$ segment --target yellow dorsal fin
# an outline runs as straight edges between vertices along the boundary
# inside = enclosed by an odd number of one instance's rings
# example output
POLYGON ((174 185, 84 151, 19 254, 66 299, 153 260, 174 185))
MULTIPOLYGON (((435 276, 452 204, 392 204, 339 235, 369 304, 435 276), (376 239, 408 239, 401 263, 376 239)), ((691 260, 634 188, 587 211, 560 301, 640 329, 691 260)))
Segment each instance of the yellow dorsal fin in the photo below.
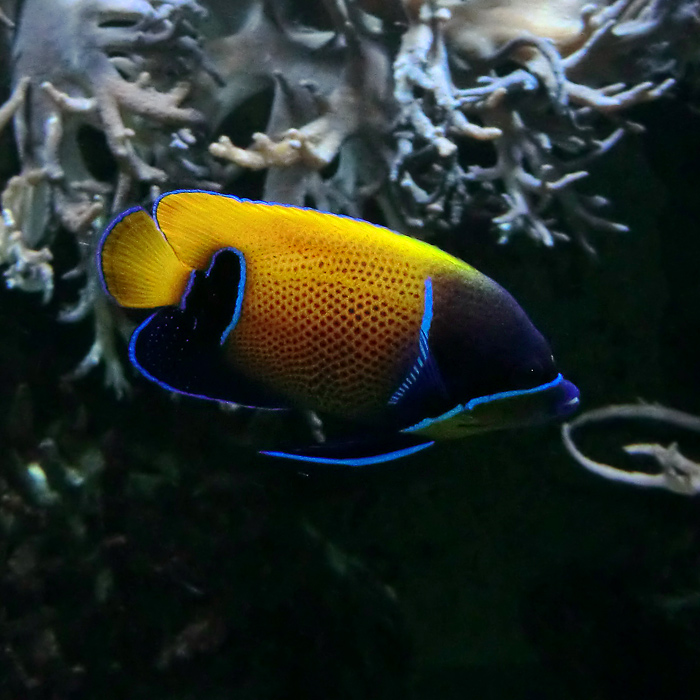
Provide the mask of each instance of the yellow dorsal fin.
MULTIPOLYGON (((256 202, 216 193, 201 191, 176 191, 166 194, 158 201, 155 212, 155 219, 180 260, 196 269, 204 269, 214 252, 222 248, 229 247, 240 249, 245 241, 274 238, 281 235, 293 240, 295 228, 314 226, 314 220, 329 216, 311 210, 270 203, 256 202)), ((317 221, 315 227, 322 229, 328 222, 317 221)))
POLYGON ((132 308, 152 308, 178 304, 185 290, 191 273, 191 268, 182 263, 146 211, 141 208, 128 212, 114 223, 104 236, 98 256, 102 276, 107 292, 122 306, 132 308))
POLYGON ((300 251, 321 241, 364 245, 389 247, 401 254, 441 261, 452 266, 468 266, 428 244, 361 220, 280 204, 251 201, 205 191, 174 191, 166 194, 158 201, 154 215, 159 227, 182 262, 196 269, 205 269, 212 255, 221 248, 232 247, 247 255, 260 252, 261 246, 300 251))

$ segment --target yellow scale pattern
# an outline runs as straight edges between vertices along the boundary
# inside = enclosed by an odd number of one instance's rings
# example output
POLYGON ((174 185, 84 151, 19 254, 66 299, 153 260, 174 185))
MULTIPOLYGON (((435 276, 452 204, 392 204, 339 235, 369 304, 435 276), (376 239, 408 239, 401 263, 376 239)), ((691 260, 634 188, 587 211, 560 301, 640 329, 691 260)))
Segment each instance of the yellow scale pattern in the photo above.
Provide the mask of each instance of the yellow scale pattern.
POLYGON ((321 410, 348 415, 361 415, 384 406, 416 359, 419 329, 423 313, 424 279, 404 261, 391 260, 388 256, 370 255, 362 248, 350 248, 342 258, 320 249, 306 255, 297 253, 276 259, 274 265, 254 264, 249 278, 251 294, 246 295, 240 321, 232 337, 230 359, 254 377, 263 378, 270 385, 304 403, 311 402, 321 410))
POLYGON ((193 192, 168 194, 159 203, 156 216, 158 224, 180 260, 188 266, 204 270, 215 251, 228 246, 241 250, 246 261, 246 286, 240 318, 226 343, 230 361, 249 376, 305 405, 347 417, 365 417, 384 407, 417 357, 420 325, 423 317, 425 280, 429 274, 477 274, 471 267, 427 244, 362 221, 278 205, 267 205, 209 194, 193 192))

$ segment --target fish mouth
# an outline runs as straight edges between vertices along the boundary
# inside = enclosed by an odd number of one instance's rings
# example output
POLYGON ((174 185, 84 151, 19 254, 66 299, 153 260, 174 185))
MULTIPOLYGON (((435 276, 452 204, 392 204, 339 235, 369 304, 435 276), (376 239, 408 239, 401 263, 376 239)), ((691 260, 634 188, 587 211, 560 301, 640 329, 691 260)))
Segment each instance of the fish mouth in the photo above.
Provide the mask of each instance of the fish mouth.
POLYGON ((554 420, 563 420, 576 411, 580 402, 580 392, 574 384, 558 374, 556 378, 545 384, 529 389, 506 392, 473 400, 467 406, 476 424, 481 423, 482 428, 489 429, 504 427, 514 427, 541 424, 554 420))
POLYGON ((556 386, 556 392, 553 398, 554 409, 553 412, 556 417, 561 418, 565 418, 569 416, 577 410, 580 404, 580 390, 571 382, 563 378, 556 386))
POLYGON ((580 402, 580 392, 574 384, 559 374, 548 383, 531 388, 509 391, 476 398, 458 406, 442 415, 434 418, 427 418, 415 425, 405 429, 401 432, 420 432, 426 436, 449 437, 458 437, 486 431, 535 425, 551 421, 564 419, 577 410, 580 402))

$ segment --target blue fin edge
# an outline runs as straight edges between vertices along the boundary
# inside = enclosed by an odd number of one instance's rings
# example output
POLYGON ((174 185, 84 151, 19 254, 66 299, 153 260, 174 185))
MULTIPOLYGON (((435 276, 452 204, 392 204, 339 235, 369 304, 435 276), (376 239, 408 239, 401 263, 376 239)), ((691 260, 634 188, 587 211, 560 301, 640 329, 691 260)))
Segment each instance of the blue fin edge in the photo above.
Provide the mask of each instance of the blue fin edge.
POLYGON ((259 454, 272 457, 282 458, 305 462, 342 466, 362 467, 377 464, 394 460, 411 455, 432 446, 435 441, 431 441, 423 443, 391 452, 368 457, 356 458, 328 458, 316 457, 299 454, 289 453, 278 451, 260 451, 259 454))
POLYGON ((425 279, 424 303, 424 310, 419 333, 419 355, 411 370, 401 385, 389 400, 388 405, 396 405, 405 395, 418 378, 429 360, 430 351, 429 342, 429 334, 433 316, 433 302, 432 281, 430 277, 425 279))
MULTIPOLYGON (((237 291, 236 302, 231 320, 221 335, 219 342, 220 346, 224 344, 228 336, 238 323, 241 314, 246 277, 246 265, 245 258, 242 252, 235 248, 231 247, 227 247, 218 250, 212 257, 209 266, 204 274, 208 278, 213 268, 217 256, 224 251, 232 251, 238 256, 241 267, 240 277, 237 291)), ((192 288, 197 270, 192 270, 185 290, 179 303, 179 308, 184 311, 186 304, 186 300, 192 288)))
MULTIPOLYGON (((241 266, 235 306, 231 321, 228 324, 222 334, 219 342, 220 346, 224 344, 228 336, 238 323, 241 313, 246 277, 246 262, 243 253, 239 250, 233 247, 228 247, 217 250, 212 257, 209 266, 206 271, 205 276, 208 278, 214 266, 217 256, 224 251, 230 251, 234 253, 238 256, 241 266)), ((184 309, 184 300, 191 287, 189 283, 181 302, 184 309)))
POLYGON ((128 350, 128 356, 131 363, 145 378, 161 387, 163 389, 170 392, 195 398, 220 403, 228 403, 233 404, 247 408, 269 411, 284 411, 289 410, 286 408, 273 408, 242 404, 235 402, 228 402, 211 398, 210 396, 188 392, 176 388, 159 379, 147 371, 139 362, 136 357, 135 350, 136 341, 140 333, 160 311, 156 311, 141 323, 132 334, 130 340, 128 350))
MULTIPOLYGON (((246 263, 245 258, 242 252, 234 248, 229 248, 229 250, 233 250, 239 257, 241 267, 234 313, 230 322, 222 334, 219 344, 223 345, 231 331, 235 328, 240 318, 245 290, 246 276, 246 263)), ((217 254, 212 257, 212 265, 217 254)))

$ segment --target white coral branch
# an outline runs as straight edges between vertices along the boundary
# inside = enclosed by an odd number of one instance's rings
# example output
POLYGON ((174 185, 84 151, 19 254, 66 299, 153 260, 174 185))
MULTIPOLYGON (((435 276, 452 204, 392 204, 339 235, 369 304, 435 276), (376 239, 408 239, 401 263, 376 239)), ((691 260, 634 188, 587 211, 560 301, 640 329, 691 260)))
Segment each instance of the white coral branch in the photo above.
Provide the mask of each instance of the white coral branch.
POLYGON ((31 208, 34 194, 44 181, 44 173, 40 171, 30 171, 24 175, 11 178, 2 196, 2 217, 0 221, 0 265, 7 265, 4 275, 6 287, 25 291, 41 293, 43 302, 47 303, 52 297, 54 286, 51 251, 46 247, 35 250, 27 246, 22 235, 22 228, 24 217, 31 215, 31 208))
MULTIPOLYGON (((620 231, 627 228, 591 212, 575 191, 575 183, 587 175, 587 166, 614 146, 625 133, 640 131, 640 126, 624 118, 624 110, 669 94, 675 79, 649 74, 649 67, 659 64, 656 55, 667 55, 661 75, 676 60, 666 38, 699 27, 681 6, 692 5, 691 0, 677 2, 675 10, 666 2, 620 0, 611 4, 587 4, 583 0, 537 5, 524 0, 460 2, 453 0, 420 3, 420 11, 406 32, 394 64, 395 96, 403 112, 396 131, 397 149, 390 176, 407 196, 401 198, 409 219, 415 223, 445 220, 447 206, 459 212, 467 205, 491 199, 498 192, 504 211, 493 219, 501 242, 520 230, 548 246, 558 238, 569 238, 551 228, 552 208, 584 247, 591 250, 588 233, 593 229, 620 231), (463 166, 454 156, 461 137, 490 141, 495 149, 496 164, 489 168, 463 166), (614 120, 614 128, 608 137, 599 137, 606 120, 614 120), (642 78, 631 85, 618 81, 623 75, 642 78), (466 87, 455 88, 453 72, 466 87), (507 64, 519 66, 504 73, 507 64), (629 61, 631 49, 638 51, 629 61)), ((452 213, 452 224, 460 220, 452 213)))
POLYGON ((606 423, 622 419, 649 420, 700 433, 700 417, 662 406, 661 405, 614 405, 584 413, 569 423, 562 425, 562 439, 567 452, 583 467, 599 476, 614 481, 647 488, 659 488, 683 495, 693 495, 700 494, 700 462, 689 459, 680 452, 676 443, 666 447, 659 444, 647 443, 634 443, 623 446, 625 452, 633 456, 644 456, 652 458, 656 463, 660 471, 655 474, 645 472, 629 471, 596 461, 588 457, 579 449, 574 440, 573 433, 585 425, 606 423))
MULTIPOLYGON (((111 209, 120 209, 132 195, 134 183, 165 183, 170 176, 158 161, 161 155, 169 152, 172 129, 189 139, 186 129, 206 122, 201 112, 186 104, 192 78, 206 62, 190 20, 204 16, 204 9, 193 0, 26 0, 15 36, 13 79, 16 87, 10 99, 0 109, 0 128, 12 117, 22 170, 18 178, 11 180, 3 196, 4 229, 0 233, 1 261, 9 266, 5 274, 7 285, 41 292, 46 300, 53 292, 53 274, 48 246, 59 223, 76 236, 84 258, 82 267, 90 280, 95 238, 104 223, 102 216, 111 209), (113 183, 100 182, 93 175, 78 135, 85 125, 101 130, 118 170, 113 183)), ((121 392, 124 382, 111 336, 113 325, 100 305, 93 283, 88 281, 77 305, 63 320, 74 320, 94 311, 96 340, 80 371, 103 359, 107 366, 108 382, 121 392)), ((186 149, 191 144, 180 138, 186 149)))
POLYGON ((227 86, 221 92, 230 99, 229 111, 254 89, 250 82, 255 78, 257 91, 272 83, 274 91, 271 113, 265 131, 254 134, 250 146, 235 145, 226 133, 209 146, 209 153, 239 167, 254 170, 268 169, 263 198, 295 204, 314 202, 317 206, 347 213, 355 211, 370 189, 376 190, 387 163, 382 148, 367 148, 366 144, 377 142, 390 130, 394 107, 391 92, 388 49, 370 36, 356 7, 341 0, 327 0, 326 7, 336 26, 336 33, 297 29, 279 10, 274 21, 261 5, 254 4, 241 30, 214 45, 217 66, 227 86), (336 159, 338 176, 326 176, 321 171, 336 159), (259 60, 256 51, 260 45, 267 46, 263 61, 259 60), (357 150, 364 150, 366 158, 356 158, 357 150), (348 193, 343 188, 351 181, 354 189, 348 193))
POLYGON ((6 28, 13 29, 15 25, 2 8, 0 8, 0 24, 3 24, 6 28))
POLYGON ((8 289, 17 289, 27 292, 37 292, 41 294, 43 303, 48 303, 53 295, 53 270, 51 264, 53 257, 47 246, 37 250, 30 249, 24 245, 20 231, 16 230, 10 233, 0 230, 0 264, 9 266, 4 273, 5 282, 8 289))
POLYGON ((29 78, 25 77, 19 81, 7 101, 0 106, 0 132, 6 127, 8 123, 13 117, 16 111, 23 105, 28 87, 30 82, 29 78))
POLYGON ((70 321, 79 319, 87 308, 87 303, 93 314, 95 338, 88 352, 75 369, 68 375, 68 379, 76 379, 84 376, 97 366, 103 364, 105 368, 105 384, 114 390, 118 398, 130 393, 130 385, 127 379, 118 353, 116 340, 117 336, 113 311, 107 300, 98 288, 98 282, 91 278, 84 292, 85 298, 79 302, 77 307, 64 314, 62 320, 70 321))
POLYGON ((334 129, 328 117, 322 117, 298 129, 290 128, 277 139, 273 139, 261 132, 253 133, 253 145, 246 149, 236 147, 227 135, 222 135, 217 142, 211 144, 208 149, 212 155, 229 161, 239 166, 253 170, 259 170, 271 167, 288 167, 299 164, 317 170, 329 164, 338 151, 342 142, 347 135, 344 130, 334 129))

